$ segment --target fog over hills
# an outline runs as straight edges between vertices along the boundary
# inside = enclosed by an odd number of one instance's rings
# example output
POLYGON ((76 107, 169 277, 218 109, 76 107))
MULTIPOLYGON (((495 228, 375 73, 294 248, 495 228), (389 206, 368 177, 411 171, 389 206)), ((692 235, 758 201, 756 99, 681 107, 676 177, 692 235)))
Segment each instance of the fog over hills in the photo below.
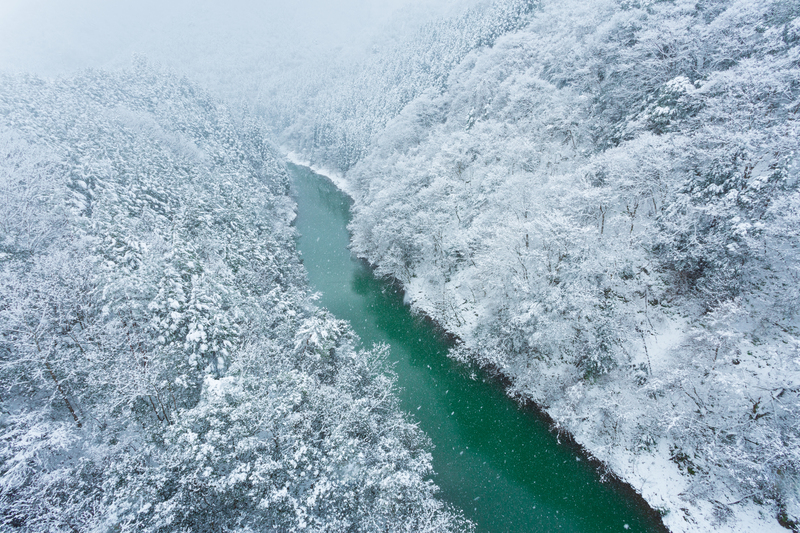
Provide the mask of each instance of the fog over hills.
POLYGON ((116 68, 128 66, 134 54, 141 55, 205 84, 208 88, 225 95, 250 98, 258 94, 258 82, 280 74, 320 55, 361 54, 386 27, 391 17, 399 15, 409 24, 447 13, 466 3, 449 0, 352 0, 345 2, 329 2, 322 0, 304 0, 293 2, 238 0, 223 3, 204 0, 198 2, 185 0, 126 2, 107 2, 100 0, 77 0, 66 2, 54 0, 8 0, 0 8, 0 68, 38 73, 45 76, 71 73, 80 68, 116 68))

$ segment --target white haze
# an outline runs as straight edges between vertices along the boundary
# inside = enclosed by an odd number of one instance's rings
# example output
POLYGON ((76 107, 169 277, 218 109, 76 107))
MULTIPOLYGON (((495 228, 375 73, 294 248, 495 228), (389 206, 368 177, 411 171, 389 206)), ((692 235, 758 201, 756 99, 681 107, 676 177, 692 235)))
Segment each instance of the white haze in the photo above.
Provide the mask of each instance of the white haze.
POLYGON ((0 5, 0 70, 31 72, 46 76, 68 74, 84 68, 116 68, 130 65, 132 57, 138 54, 169 68, 188 75, 221 96, 236 99, 255 97, 266 79, 327 56, 358 55, 383 34, 390 16, 413 24, 469 2, 454 0, 349 0, 333 2, 323 0, 277 1, 232 0, 225 2, 177 0, 164 1, 110 2, 99 0, 4 0, 0 5))

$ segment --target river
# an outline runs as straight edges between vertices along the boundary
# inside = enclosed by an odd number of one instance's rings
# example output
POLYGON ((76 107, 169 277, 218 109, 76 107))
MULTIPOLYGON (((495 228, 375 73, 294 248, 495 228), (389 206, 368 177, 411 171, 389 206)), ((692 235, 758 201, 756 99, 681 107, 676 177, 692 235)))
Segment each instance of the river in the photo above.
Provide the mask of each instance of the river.
POLYGON ((412 313, 403 302, 403 294, 395 285, 376 278, 368 266, 350 256, 348 231, 350 199, 326 179, 301 166, 289 165, 298 204, 298 244, 312 289, 321 293, 319 303, 339 318, 348 320, 367 348, 376 343, 389 343, 402 407, 433 442, 434 482, 441 488, 440 497, 461 510, 477 525, 478 532, 664 532, 664 528, 642 502, 616 483, 603 483, 595 467, 577 449, 560 443, 545 421, 532 410, 522 409, 504 394, 501 384, 485 376, 480 370, 457 363, 447 357, 448 342, 431 323, 412 313))

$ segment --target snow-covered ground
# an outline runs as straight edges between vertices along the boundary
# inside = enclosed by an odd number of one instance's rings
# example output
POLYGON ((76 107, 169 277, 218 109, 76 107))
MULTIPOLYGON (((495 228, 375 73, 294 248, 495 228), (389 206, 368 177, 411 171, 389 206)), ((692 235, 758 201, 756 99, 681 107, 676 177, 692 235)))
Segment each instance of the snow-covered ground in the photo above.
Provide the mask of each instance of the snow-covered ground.
MULTIPOLYGON (((322 17, 296 34, 282 21, 303 19, 302 12, 273 17, 268 4, 252 9, 171 3, 157 26, 134 5, 122 13, 91 0, 42 10, 48 2, 12 2, 2 7, 0 63, 7 69, 36 68, 48 74, 80 67, 128 65, 132 52, 145 53, 201 81, 215 93, 266 116, 291 161, 313 165, 354 199, 353 249, 405 285, 409 303, 461 337, 465 344, 453 356, 498 368, 512 380, 511 393, 535 400, 567 431, 660 510, 672 531, 770 531, 800 519, 800 350, 797 302, 800 297, 800 195, 798 191, 800 19, 794 3, 781 0, 543 1, 531 17, 531 2, 464 2, 475 10, 427 25, 396 26, 383 40, 378 25, 348 51, 340 40, 354 34, 340 17, 322 17), (113 25, 92 19, 91 14, 107 14, 113 25)), ((147 101, 162 112, 169 102, 147 101)), ((332 4, 310 2, 330 14, 332 4)))
POLYGON ((312 164, 311 162, 295 152, 283 149, 287 161, 295 165, 304 166, 310 169, 315 173, 328 179, 338 188, 347 195, 352 198, 354 193, 354 189, 344 177, 342 173, 312 164))

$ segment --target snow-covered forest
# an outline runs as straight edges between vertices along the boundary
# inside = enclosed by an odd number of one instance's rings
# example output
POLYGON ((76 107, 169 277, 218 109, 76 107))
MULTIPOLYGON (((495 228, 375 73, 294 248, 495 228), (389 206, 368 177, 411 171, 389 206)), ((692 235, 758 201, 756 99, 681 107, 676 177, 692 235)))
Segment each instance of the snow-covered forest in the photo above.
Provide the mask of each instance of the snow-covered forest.
POLYGON ((509 381, 509 396, 540 406, 555 423, 656 509, 671 532, 799 530, 800 526, 800 196, 800 3, 796 0, 462 0, 423 17, 402 10, 347 49, 256 51, 260 27, 253 22, 240 37, 241 63, 231 63, 222 43, 214 57, 196 57, 178 33, 145 50, 167 68, 140 59, 125 69, 87 70, 55 78, 3 73, 0 87, 0 524, 12 531, 386 531, 469 531, 463 515, 436 499, 428 439, 398 406, 385 348, 363 349, 349 325, 316 306, 295 247, 295 208, 283 159, 288 155, 326 170, 353 198, 352 251, 404 286, 407 302, 459 339, 450 356, 497 372, 509 381))
POLYGON ((30 76, 4 77, 0 85, 0 222, 3 232, 0 286, 2 429, 0 440, 0 498, 4 531, 251 531, 311 529, 318 531, 462 530, 465 523, 434 499, 425 437, 397 408, 383 350, 359 351, 349 326, 314 306, 294 249, 293 210, 285 168, 256 121, 230 112, 187 81, 143 65, 113 74, 92 71, 52 82, 30 76))
MULTIPOLYGON (((764 528, 745 521, 755 516, 790 527, 800 516, 800 340, 797 327, 799 217, 797 112, 800 81, 800 6, 795 2, 661 2, 545 2, 491 46, 477 45, 456 66, 440 55, 421 71, 437 73, 423 83, 405 76, 392 89, 417 95, 396 114, 391 106, 377 121, 368 114, 363 124, 365 155, 352 165, 352 136, 311 151, 302 142, 291 146, 301 153, 324 154, 311 162, 342 172, 355 201, 353 250, 405 285, 408 302, 458 335, 462 342, 452 356, 496 369, 512 380, 512 394, 545 407, 561 429, 570 433, 665 513, 665 524, 677 530, 764 528)), ((325 114, 303 138, 316 144, 326 124, 361 120, 361 98, 332 119, 325 114)), ((401 47, 390 60, 365 63, 362 71, 420 56, 401 47)), ((346 96, 359 89, 343 84, 338 90, 346 96)))

